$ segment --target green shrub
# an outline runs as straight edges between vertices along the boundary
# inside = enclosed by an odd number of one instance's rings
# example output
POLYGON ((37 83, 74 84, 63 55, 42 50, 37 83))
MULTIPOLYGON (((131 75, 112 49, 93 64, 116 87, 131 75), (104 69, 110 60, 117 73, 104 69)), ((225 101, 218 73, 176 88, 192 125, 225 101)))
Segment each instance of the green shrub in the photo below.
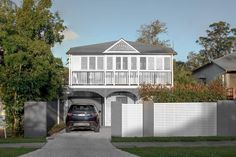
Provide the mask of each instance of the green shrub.
POLYGON ((59 132, 65 128, 65 124, 63 123, 59 124, 57 124, 52 127, 48 132, 48 136, 49 134, 50 136, 58 132, 59 132))
POLYGON ((139 88, 139 92, 140 96, 143 100, 152 100, 155 102, 215 102, 219 100, 223 100, 226 99, 226 91, 225 89, 220 82, 221 81, 214 81, 206 85, 198 83, 190 84, 182 84, 176 83, 173 87, 169 88, 158 85, 143 85, 139 88))

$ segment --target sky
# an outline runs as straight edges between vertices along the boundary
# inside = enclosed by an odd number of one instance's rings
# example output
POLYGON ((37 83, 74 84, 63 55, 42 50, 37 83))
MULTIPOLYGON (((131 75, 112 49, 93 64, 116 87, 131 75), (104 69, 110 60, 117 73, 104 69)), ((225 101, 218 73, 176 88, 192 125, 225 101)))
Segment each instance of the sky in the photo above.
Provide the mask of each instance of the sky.
MULTIPOLYGON (((186 61, 188 53, 192 51, 197 52, 202 48, 195 41, 201 36, 205 36, 209 25, 215 22, 222 21, 229 23, 232 27, 236 27, 236 0, 53 0, 53 4, 52 11, 58 11, 68 29, 64 32, 65 38, 61 44, 56 44, 52 50, 55 56, 61 58, 65 65, 67 58, 66 52, 72 47, 87 45, 117 40, 123 38, 130 41, 135 41, 138 37, 138 30, 142 24, 149 24, 153 21, 158 19, 160 21, 166 23, 167 29, 167 33, 160 36, 160 39, 169 40, 172 47, 178 53, 175 57, 176 60, 186 61)), ((13 0, 19 4, 21 0, 13 0)))

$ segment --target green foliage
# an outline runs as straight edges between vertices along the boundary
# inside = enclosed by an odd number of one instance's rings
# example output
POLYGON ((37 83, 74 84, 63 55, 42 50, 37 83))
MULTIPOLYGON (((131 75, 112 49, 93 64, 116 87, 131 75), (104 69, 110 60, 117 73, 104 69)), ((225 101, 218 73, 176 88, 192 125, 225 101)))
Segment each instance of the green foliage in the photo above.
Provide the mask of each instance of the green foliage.
POLYGON ((219 147, 189 147, 185 146, 187 147, 156 147, 136 148, 122 148, 122 150, 137 155, 141 157, 235 157, 236 155, 236 147, 231 146, 219 147))
POLYGON ((196 84, 180 84, 178 83, 173 86, 175 87, 169 88, 160 86, 152 85, 143 85, 139 88, 139 92, 140 96, 143 100, 152 100, 155 102, 215 102, 219 100, 223 100, 226 99, 226 93, 225 89, 220 82, 221 81, 214 81, 206 85, 200 84, 194 83, 196 84))
POLYGON ((166 29, 166 24, 159 21, 160 20, 156 20, 147 25, 141 25, 140 29, 138 30, 139 36, 137 40, 137 42, 145 43, 146 44, 157 45, 161 45, 167 47, 169 47, 168 41, 161 41, 158 36, 163 33, 166 33, 167 27, 166 29))
POLYGON ((50 136, 61 131, 61 130, 65 129, 66 125, 65 127, 65 123, 60 123, 62 124, 57 124, 55 125, 50 129, 48 133, 50 136))
POLYGON ((197 68, 209 62, 214 59, 221 57, 230 53, 232 49, 233 43, 236 39, 236 28, 231 28, 229 23, 224 22, 220 21, 209 25, 209 30, 206 30, 207 35, 204 37, 199 37, 199 38, 196 42, 200 44, 203 48, 199 53, 195 53, 191 52, 188 57, 188 64, 189 66, 192 70, 197 68))
POLYGON ((196 80, 193 78, 192 73, 187 67, 186 63, 179 61, 175 61, 174 59, 173 63, 174 75, 174 83, 183 84, 189 84, 196 83, 196 80))
POLYGON ((178 137, 172 136, 174 137, 112 137, 111 142, 191 142, 208 141, 236 141, 236 136, 194 136, 196 137, 186 136, 183 137, 179 136, 178 137))
POLYGON ((0 148, 0 157, 17 157, 24 154, 37 150, 34 148, 0 148))
POLYGON ((43 100, 41 101, 53 100, 59 96, 62 90, 63 80, 62 78, 64 70, 61 60, 54 57, 51 51, 53 45, 58 42, 62 42, 63 36, 61 33, 65 28, 62 21, 57 13, 53 13, 49 10, 52 4, 50 0, 23 0, 22 6, 18 8, 14 8, 8 5, 9 0, 4 0, 4 3, 0 7, 0 45, 4 51, 4 65, 0 66, 0 83, 1 97, 4 103, 7 117, 6 120, 8 124, 16 134, 22 134, 22 127, 23 103, 30 100, 43 100))
POLYGON ((0 138, 0 144, 8 144, 23 143, 46 143, 46 137, 31 138, 15 137, 9 137, 9 135, 6 139, 4 138, 0 138))

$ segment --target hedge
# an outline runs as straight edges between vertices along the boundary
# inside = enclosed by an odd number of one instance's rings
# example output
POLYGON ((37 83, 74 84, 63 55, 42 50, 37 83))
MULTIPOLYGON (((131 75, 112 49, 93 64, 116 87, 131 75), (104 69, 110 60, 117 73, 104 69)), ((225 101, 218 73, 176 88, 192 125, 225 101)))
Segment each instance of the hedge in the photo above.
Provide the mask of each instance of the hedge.
POLYGON ((155 102, 215 102, 219 100, 225 100, 226 98, 226 90, 219 81, 214 81, 206 85, 200 83, 190 84, 176 84, 172 87, 168 88, 169 87, 164 87, 160 85, 152 85, 146 84, 142 85, 139 89, 139 93, 140 97, 144 100, 152 100, 155 102))

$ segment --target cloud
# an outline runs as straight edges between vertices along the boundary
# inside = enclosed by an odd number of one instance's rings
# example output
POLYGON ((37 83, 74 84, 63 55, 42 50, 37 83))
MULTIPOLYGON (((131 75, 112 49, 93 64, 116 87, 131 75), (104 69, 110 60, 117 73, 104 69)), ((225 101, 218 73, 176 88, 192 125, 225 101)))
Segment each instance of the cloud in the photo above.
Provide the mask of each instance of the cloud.
POLYGON ((79 37, 78 34, 73 31, 69 29, 67 29, 62 32, 62 33, 64 36, 64 40, 69 41, 70 40, 74 40, 78 38, 79 37))

